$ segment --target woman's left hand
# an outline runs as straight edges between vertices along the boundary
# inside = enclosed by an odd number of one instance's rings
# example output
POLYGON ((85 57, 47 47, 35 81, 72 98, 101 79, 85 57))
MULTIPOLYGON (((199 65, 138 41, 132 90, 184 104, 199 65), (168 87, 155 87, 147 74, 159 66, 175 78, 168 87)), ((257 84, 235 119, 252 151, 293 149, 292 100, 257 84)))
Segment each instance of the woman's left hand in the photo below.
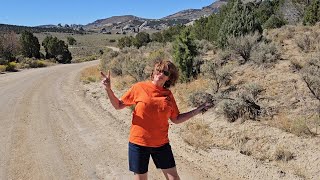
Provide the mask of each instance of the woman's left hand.
POLYGON ((208 102, 205 103, 198 107, 202 113, 204 113, 209 109, 215 106, 213 105, 215 104, 208 102))

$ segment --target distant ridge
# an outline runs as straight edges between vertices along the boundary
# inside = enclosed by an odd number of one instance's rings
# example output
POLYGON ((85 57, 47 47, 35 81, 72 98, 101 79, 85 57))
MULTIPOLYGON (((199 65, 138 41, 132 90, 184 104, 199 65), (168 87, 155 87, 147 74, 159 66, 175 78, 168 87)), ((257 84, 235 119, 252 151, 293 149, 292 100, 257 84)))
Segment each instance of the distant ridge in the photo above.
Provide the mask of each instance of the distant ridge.
POLYGON ((168 16, 164 17, 160 19, 151 19, 143 18, 131 15, 117 16, 113 16, 108 18, 102 19, 97 20, 84 26, 85 29, 90 30, 104 32, 113 32, 122 33, 125 31, 130 32, 138 30, 136 29, 143 30, 160 30, 165 29, 171 26, 179 24, 187 24, 193 21, 202 17, 207 17, 213 13, 217 13, 221 7, 223 5, 227 4, 228 0, 221 0, 219 1, 214 1, 211 5, 203 7, 202 9, 190 9, 184 10, 168 16))
POLYGON ((219 0, 221 1, 217 1, 208 6, 206 6, 201 9, 189 9, 177 12, 177 13, 167 16, 161 19, 186 19, 193 20, 198 19, 204 16, 208 16, 212 14, 213 13, 217 13, 221 7, 222 5, 226 5, 228 1, 229 0, 219 0))
POLYGON ((65 27, 60 28, 56 26, 52 27, 38 27, 22 26, 14 25, 4 24, 0 24, 0 32, 6 32, 13 31, 17 33, 21 33, 22 31, 26 30, 33 33, 46 32, 58 32, 69 33, 73 33, 82 34, 83 32, 83 31, 70 28, 63 28, 65 27))

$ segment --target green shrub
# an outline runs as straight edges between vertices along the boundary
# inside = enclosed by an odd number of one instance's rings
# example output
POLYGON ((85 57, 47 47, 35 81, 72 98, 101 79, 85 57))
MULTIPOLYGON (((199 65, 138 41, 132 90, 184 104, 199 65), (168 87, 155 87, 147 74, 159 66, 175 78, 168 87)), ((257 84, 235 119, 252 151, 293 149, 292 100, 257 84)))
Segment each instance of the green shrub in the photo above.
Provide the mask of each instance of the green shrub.
POLYGON ((152 41, 160 42, 164 42, 163 41, 162 33, 160 32, 156 32, 152 34, 151 35, 150 37, 152 41))
POLYGON ((257 120, 257 119, 261 114, 261 112, 262 108, 256 103, 258 95, 263 91, 262 87, 258 85, 254 84, 250 84, 246 86, 245 85, 244 91, 240 93, 233 99, 230 98, 225 101, 222 107, 222 109, 223 113, 229 122, 233 122, 239 118, 243 118, 243 120, 248 119, 257 120))
POLYGON ((119 52, 117 51, 110 51, 110 54, 109 52, 108 57, 113 58, 117 57, 119 54, 119 52))
POLYGON ((92 56, 88 56, 83 58, 83 62, 88 61, 98 60, 97 59, 99 58, 95 55, 90 55, 92 56))
POLYGON ((315 98, 320 101, 320 56, 319 56, 309 60, 302 70, 302 76, 308 88, 315 98))
POLYGON ((153 51, 149 54, 148 59, 149 61, 154 63, 157 62, 166 58, 166 55, 164 51, 162 50, 156 50, 158 51, 153 51))
POLYGON ((112 74, 114 74, 118 76, 121 76, 123 73, 122 64, 120 61, 119 63, 117 59, 114 59, 109 63, 108 64, 109 69, 108 67, 109 71, 110 70, 112 74))
POLYGON ((0 73, 6 71, 6 65, 0 65, 0 73))
POLYGON ((17 64, 18 63, 13 62, 9 62, 6 67, 6 71, 13 71, 14 72, 18 70, 16 68, 17 64))
POLYGON ((122 67, 124 74, 127 74, 134 78, 136 81, 136 82, 144 80, 147 78, 147 74, 146 74, 145 70, 147 63, 145 58, 141 58, 140 56, 135 56, 133 57, 129 57, 124 60, 122 64, 122 67))
POLYGON ((77 42, 75 38, 71 36, 68 36, 67 39, 69 45, 75 45, 77 42))
POLYGON ((223 103, 222 110, 225 117, 226 117, 229 122, 233 122, 237 120, 238 118, 242 116, 241 106, 242 108, 242 106, 240 101, 231 100, 227 100, 223 103))
POLYGON ((198 107, 203 104, 207 102, 209 103, 213 103, 213 96, 211 94, 204 92, 196 92, 192 93, 189 97, 188 105, 189 103, 189 105, 194 107, 198 107))
POLYGON ((232 52, 229 51, 231 50, 222 50, 224 51, 220 51, 218 54, 219 60, 218 58, 217 64, 221 65, 222 66, 226 64, 231 60, 232 56, 232 52))
POLYGON ((275 15, 273 15, 263 24, 263 28, 266 29, 279 28, 284 25, 286 24, 285 20, 282 18, 275 15))
POLYGON ((221 66, 214 62, 207 61, 207 62, 203 63, 205 64, 201 67, 201 71, 204 73, 205 77, 206 77, 213 81, 212 85, 216 93, 219 92, 222 87, 225 86, 229 85, 230 82, 232 77, 231 70, 232 72, 232 66, 221 66))
POLYGON ((277 147, 277 148, 274 154, 274 159, 277 161, 284 161, 286 162, 293 159, 294 158, 294 154, 288 150, 286 149, 288 148, 281 147, 277 147))
POLYGON ((41 60, 30 58, 25 58, 21 60, 20 61, 20 65, 21 67, 19 68, 35 68, 48 67, 46 66, 56 63, 52 61, 51 62, 47 60, 41 60))
POLYGON ((274 43, 268 43, 262 42, 252 49, 250 60, 256 64, 260 66, 264 66, 266 67, 274 64, 280 59, 280 55, 281 55, 276 46, 274 43))
POLYGON ((240 59, 240 64, 243 64, 249 61, 253 47, 257 44, 258 41, 261 36, 260 34, 256 32, 257 33, 252 34, 248 34, 243 36, 234 37, 234 36, 228 38, 227 43, 227 45, 228 49, 229 49, 236 54, 242 57, 242 59, 240 59))
POLYGON ((199 52, 201 53, 199 54, 203 54, 203 55, 209 51, 214 49, 215 47, 213 44, 206 40, 202 40, 198 41, 200 40, 195 40, 195 42, 199 52))
POLYGON ((290 63, 290 68, 291 68, 293 72, 297 72, 301 70, 303 68, 303 64, 300 62, 294 59, 290 61, 291 65, 290 63))
POLYGON ((126 36, 124 37, 123 37, 118 40, 118 42, 117 46, 121 49, 126 48, 124 47, 129 47, 133 45, 134 38, 131 36, 130 37, 126 36))
POLYGON ((135 37, 133 41, 133 45, 137 47, 138 48, 140 48, 142 46, 146 46, 150 41, 150 37, 148 33, 144 32, 139 32, 135 37))
POLYGON ((298 46, 301 50, 305 52, 309 52, 311 48, 312 42, 312 41, 308 35, 304 34, 302 35, 300 35, 295 38, 295 41, 298 46))
POLYGON ((44 61, 40 60, 33 60, 32 62, 31 60, 30 67, 33 68, 37 68, 46 67, 47 66, 44 61))
POLYGON ((264 89, 261 85, 254 83, 248 83, 250 84, 246 84, 244 88, 245 88, 245 90, 252 98, 252 99, 256 100, 260 94, 264 91, 264 89))

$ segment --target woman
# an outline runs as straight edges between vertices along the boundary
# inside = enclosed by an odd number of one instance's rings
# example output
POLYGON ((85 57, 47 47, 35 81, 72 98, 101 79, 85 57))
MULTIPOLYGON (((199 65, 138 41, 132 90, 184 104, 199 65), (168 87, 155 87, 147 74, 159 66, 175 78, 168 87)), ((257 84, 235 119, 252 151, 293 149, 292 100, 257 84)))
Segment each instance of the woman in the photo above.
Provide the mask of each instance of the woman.
POLYGON ((129 139, 129 170, 134 172, 135 179, 147 179, 148 164, 150 156, 151 156, 157 168, 161 169, 167 179, 180 179, 176 167, 175 162, 168 137, 169 119, 176 124, 184 122, 196 115, 212 107, 212 105, 207 103, 191 111, 184 113, 180 113, 172 93, 168 88, 175 85, 178 78, 178 70, 172 62, 163 60, 155 64, 154 69, 151 75, 151 81, 135 83, 119 100, 115 95, 111 88, 110 70, 106 76, 102 71, 101 74, 103 78, 102 83, 113 106, 117 110, 122 109, 127 106, 135 105, 135 108, 133 112, 132 122, 129 139))

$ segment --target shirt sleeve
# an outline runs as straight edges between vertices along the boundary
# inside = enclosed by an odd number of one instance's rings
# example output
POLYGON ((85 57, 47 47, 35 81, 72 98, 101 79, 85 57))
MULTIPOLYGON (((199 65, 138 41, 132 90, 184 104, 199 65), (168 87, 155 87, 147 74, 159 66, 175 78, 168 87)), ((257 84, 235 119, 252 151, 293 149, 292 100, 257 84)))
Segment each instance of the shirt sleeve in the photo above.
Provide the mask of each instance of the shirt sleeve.
POLYGON ((174 119, 178 117, 177 116, 181 113, 180 112, 176 103, 174 96, 171 94, 172 104, 171 114, 170 119, 174 119))
POLYGON ((135 85, 131 87, 121 98, 122 101, 124 105, 129 106, 130 106, 134 104, 136 104, 136 100, 135 102, 136 98, 135 85))

